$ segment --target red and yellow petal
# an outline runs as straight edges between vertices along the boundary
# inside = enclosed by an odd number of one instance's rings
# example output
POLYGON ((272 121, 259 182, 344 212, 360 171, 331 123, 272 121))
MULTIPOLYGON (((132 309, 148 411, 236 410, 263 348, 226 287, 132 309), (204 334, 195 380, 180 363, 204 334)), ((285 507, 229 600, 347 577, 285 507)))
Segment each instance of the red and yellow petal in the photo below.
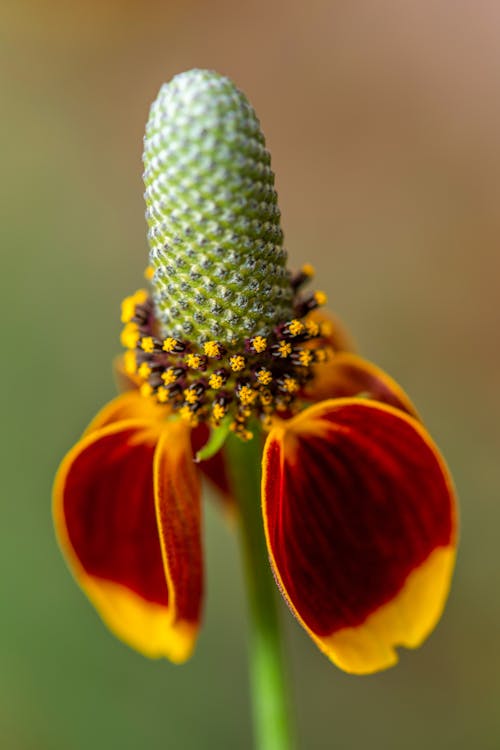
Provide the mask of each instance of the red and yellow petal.
MULTIPOLYGON (((168 404, 158 404, 154 399, 145 397, 136 389, 121 394, 106 404, 86 428, 84 436, 109 425, 121 421, 131 419, 140 419, 147 420, 159 427, 163 426, 171 414, 168 404)), ((234 501, 231 495, 225 463, 222 450, 210 459, 201 462, 197 465, 201 472, 218 490, 227 511, 232 513, 234 501)), ((200 450, 209 438, 209 429, 206 424, 202 423, 191 431, 191 445, 193 454, 200 450)))
POLYGON ((169 429, 162 432, 155 454, 154 465, 154 490, 157 522, 170 599, 169 604, 172 615, 172 626, 175 630, 177 648, 180 656, 174 661, 183 661, 192 650, 199 626, 203 593, 203 566, 201 536, 201 523, 200 484, 191 449, 190 427, 183 420, 174 420, 169 425, 169 429))
POLYGON ((131 646, 151 657, 165 656, 176 662, 184 661, 192 652, 198 626, 202 592, 201 551, 199 520, 199 495, 196 479, 186 473, 189 456, 189 434, 181 435, 175 422, 161 429, 150 421, 131 419, 109 424, 85 436, 65 457, 58 472, 54 488, 54 518, 59 542, 75 577, 112 631, 131 646), (158 481, 162 471, 173 477, 182 471, 182 479, 158 481), (170 535, 172 525, 183 532, 170 535), (167 524, 165 508, 169 508, 170 518, 167 524), (169 543, 173 546, 166 552, 165 547, 169 543))
POLYGON ((314 377, 308 385, 304 395, 306 399, 318 402, 328 399, 360 396, 390 405, 418 418, 417 411, 408 396, 395 380, 376 365, 351 352, 341 352, 332 355, 329 361, 315 367, 314 377))
POLYGON ((456 517, 454 491, 446 466, 426 431, 416 420, 393 407, 359 399, 337 399, 314 406, 270 431, 265 447, 262 484, 264 524, 271 563, 279 585, 291 609, 319 647, 341 668, 352 673, 368 673, 391 667, 397 660, 396 646, 416 647, 425 639, 439 619, 447 596, 454 562, 456 539, 456 517))

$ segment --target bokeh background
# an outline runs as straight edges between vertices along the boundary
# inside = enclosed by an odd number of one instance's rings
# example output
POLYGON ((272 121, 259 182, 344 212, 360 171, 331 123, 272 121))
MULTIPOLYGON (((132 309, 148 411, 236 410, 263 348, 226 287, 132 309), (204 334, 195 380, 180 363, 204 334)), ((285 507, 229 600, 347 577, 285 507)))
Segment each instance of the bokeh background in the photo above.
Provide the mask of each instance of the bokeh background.
POLYGON ((500 8, 488 0, 295 0, 142 2, 138 0, 1 0, 0 12, 2 367, 2 519, 0 529, 0 746, 6 750, 148 750, 252 747, 245 653, 246 617, 236 540, 209 502, 206 508, 208 575, 206 621, 194 659, 184 667, 147 661, 113 639, 74 584, 56 548, 50 517, 51 482, 58 463, 98 407, 114 394, 110 363, 118 348, 120 298, 138 286, 147 259, 140 162, 143 129, 149 106, 161 83, 184 69, 207 66, 228 75, 246 92, 258 113, 272 153, 291 265, 312 261, 336 311, 347 321, 361 351, 391 372, 410 392, 452 467, 461 500, 462 536, 458 568, 448 608, 437 630, 420 651, 403 653, 398 668, 371 678, 348 677, 329 664, 283 608, 301 747, 310 750, 499 748, 500 742, 499 462, 500 268, 500 8))

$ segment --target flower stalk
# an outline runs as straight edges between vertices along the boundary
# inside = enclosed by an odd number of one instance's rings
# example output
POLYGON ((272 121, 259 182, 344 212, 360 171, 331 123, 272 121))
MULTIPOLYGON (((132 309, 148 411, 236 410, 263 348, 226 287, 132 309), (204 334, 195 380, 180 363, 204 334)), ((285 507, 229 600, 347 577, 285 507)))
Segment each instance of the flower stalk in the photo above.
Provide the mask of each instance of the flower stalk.
POLYGON ((262 521, 260 504, 261 466, 261 441, 258 435, 246 444, 232 434, 227 440, 225 448, 233 492, 239 508, 239 528, 244 572, 248 595, 249 619, 249 665, 253 713, 255 747, 259 750, 289 750, 294 747, 287 678, 282 644, 276 586, 270 569, 262 521))

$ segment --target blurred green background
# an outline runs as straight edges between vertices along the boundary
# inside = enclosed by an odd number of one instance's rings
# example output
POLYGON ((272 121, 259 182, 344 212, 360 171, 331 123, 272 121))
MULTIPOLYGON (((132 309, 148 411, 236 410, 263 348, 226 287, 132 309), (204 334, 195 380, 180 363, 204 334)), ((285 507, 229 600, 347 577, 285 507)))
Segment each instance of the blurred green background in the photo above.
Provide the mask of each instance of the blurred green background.
POLYGON ((50 516, 51 483, 59 461, 101 404, 114 394, 110 360, 119 349, 119 300, 140 284, 147 254, 141 176, 141 139, 149 106, 161 83, 184 69, 207 66, 230 76, 256 106, 272 154, 291 265, 312 262, 336 312, 346 320, 362 352, 392 373, 409 391, 452 467, 461 500, 462 536, 458 567, 449 606, 437 630, 420 651, 403 653, 398 668, 366 679, 346 676, 327 662, 283 608, 301 746, 307 750, 375 748, 491 749, 500 747, 499 547, 500 503, 499 373, 500 283, 500 8, 487 0, 263 1, 185 0, 181 2, 1 0, 0 27, 2 326, 2 520, 0 532, 0 747, 11 750, 251 748, 251 732, 245 655, 246 619, 236 540, 209 502, 206 509, 208 573, 206 621, 194 659, 182 667, 143 659, 111 637, 73 582, 56 547, 50 516))

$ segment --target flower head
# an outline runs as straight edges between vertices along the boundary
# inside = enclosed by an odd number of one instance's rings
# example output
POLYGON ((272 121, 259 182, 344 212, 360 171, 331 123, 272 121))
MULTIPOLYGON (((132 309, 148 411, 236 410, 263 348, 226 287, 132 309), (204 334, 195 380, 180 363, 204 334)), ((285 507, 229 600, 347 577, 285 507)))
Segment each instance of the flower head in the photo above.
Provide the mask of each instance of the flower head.
POLYGON ((263 526, 274 576, 291 610, 321 649, 341 668, 359 674, 385 668, 397 661, 396 646, 419 646, 440 617, 450 582, 456 543, 455 499, 449 471, 404 391, 380 369, 355 354, 340 324, 317 308, 326 303, 325 293, 303 291, 314 270, 306 264, 296 273, 288 272, 270 159, 254 111, 228 79, 207 71, 189 71, 164 86, 152 108, 146 133, 144 154, 151 288, 139 290, 122 302, 122 343, 126 351, 120 363, 121 377, 128 390, 103 409, 63 461, 54 487, 55 517, 60 543, 78 580, 116 635, 146 654, 183 661, 192 651, 200 621, 203 592, 203 560, 200 527, 200 471, 208 475, 231 506, 223 442, 231 432, 244 441, 266 435, 262 458, 262 498, 263 526))

